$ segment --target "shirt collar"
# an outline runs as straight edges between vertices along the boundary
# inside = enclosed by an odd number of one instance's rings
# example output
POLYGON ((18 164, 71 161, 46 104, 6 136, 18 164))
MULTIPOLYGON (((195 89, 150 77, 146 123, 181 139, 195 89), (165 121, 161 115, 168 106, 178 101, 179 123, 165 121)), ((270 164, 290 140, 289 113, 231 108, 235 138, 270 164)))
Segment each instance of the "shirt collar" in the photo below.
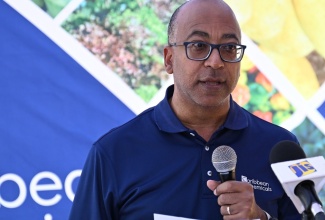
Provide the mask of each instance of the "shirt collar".
MULTIPOLYGON (((174 91, 174 85, 172 85, 167 88, 165 97, 154 109, 154 119, 159 129, 166 132, 173 133, 188 131, 188 127, 187 129, 176 116, 171 107, 168 101, 172 96, 174 91)), ((248 122, 247 118, 245 114, 245 110, 240 107, 237 103, 233 101, 231 96, 230 103, 230 109, 226 120, 223 127, 233 130, 239 130, 244 128, 248 126, 248 122)))

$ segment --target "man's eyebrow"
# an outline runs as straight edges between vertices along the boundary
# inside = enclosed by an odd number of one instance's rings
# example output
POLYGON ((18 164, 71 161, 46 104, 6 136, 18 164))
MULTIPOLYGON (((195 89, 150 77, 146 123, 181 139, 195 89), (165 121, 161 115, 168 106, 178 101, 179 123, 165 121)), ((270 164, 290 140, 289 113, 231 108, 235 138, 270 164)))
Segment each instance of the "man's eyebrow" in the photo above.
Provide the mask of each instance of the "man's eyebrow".
POLYGON ((234 39, 238 41, 239 43, 239 40, 237 36, 234 34, 230 33, 228 34, 224 34, 222 37, 222 39, 234 39))
MULTIPOLYGON (((186 39, 187 40, 194 36, 198 36, 206 38, 208 38, 211 36, 206 32, 195 30, 194 31, 190 33, 186 39)), ((230 33, 226 34, 223 34, 222 39, 234 39, 239 42, 239 40, 236 34, 230 33)))
POLYGON ((205 38, 209 38, 209 34, 205 32, 196 30, 195 30, 189 34, 186 39, 187 40, 194 36, 200 36, 205 38))

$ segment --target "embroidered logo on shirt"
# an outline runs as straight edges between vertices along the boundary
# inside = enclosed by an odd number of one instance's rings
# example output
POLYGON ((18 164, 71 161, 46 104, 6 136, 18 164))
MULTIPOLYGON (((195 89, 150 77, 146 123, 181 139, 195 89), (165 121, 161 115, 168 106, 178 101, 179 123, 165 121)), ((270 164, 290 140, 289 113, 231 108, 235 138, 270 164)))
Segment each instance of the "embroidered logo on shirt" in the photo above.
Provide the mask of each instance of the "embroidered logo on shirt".
POLYGON ((250 183, 253 187, 254 189, 264 191, 272 191, 272 188, 270 188, 269 183, 260 181, 258 180, 253 179, 249 179, 245 176, 242 175, 241 177, 241 181, 244 182, 250 183))

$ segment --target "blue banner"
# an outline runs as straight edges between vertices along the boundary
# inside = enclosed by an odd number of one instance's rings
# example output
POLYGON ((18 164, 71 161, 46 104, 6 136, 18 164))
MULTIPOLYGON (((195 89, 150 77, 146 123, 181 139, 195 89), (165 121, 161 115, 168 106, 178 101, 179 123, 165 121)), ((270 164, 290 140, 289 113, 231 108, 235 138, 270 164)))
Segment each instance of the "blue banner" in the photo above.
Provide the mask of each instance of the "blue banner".
POLYGON ((73 59, 32 24, 4 2, 0 0, 0 41, 1 45, 0 56, 0 175, 1 192, 0 203, 0 219, 12 220, 23 219, 67 219, 78 180, 86 156, 93 142, 110 129, 132 118, 135 114, 95 79, 73 59))

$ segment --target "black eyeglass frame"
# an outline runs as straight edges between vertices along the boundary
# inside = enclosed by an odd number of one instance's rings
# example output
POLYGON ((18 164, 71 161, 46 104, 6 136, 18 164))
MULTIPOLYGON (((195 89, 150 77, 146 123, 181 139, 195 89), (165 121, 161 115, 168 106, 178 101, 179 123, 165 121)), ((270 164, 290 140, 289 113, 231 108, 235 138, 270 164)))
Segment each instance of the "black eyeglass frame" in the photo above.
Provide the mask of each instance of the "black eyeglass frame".
POLYGON ((207 60, 210 56, 213 50, 213 49, 217 49, 218 52, 220 57, 224 62, 235 63, 240 62, 242 59, 243 58, 246 47, 246 45, 243 45, 234 43, 216 44, 212 44, 205 42, 184 42, 180 44, 174 43, 169 43, 169 46, 184 46, 187 58, 191 60, 198 61, 202 61, 207 60), (188 55, 187 48, 188 44, 199 43, 205 44, 210 46, 210 50, 207 56, 203 58, 197 59, 190 58, 188 55), (231 45, 240 46, 242 50, 242 53, 240 57, 235 60, 227 60, 223 58, 220 52, 220 47, 223 46, 228 46, 226 45, 231 45))

